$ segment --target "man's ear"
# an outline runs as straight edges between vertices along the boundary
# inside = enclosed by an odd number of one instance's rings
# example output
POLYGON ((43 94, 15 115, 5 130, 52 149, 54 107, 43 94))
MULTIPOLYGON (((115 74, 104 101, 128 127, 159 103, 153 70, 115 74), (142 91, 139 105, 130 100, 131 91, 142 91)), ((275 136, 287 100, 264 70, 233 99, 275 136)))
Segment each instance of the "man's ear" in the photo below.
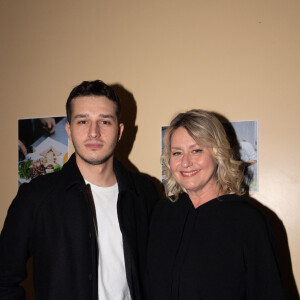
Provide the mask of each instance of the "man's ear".
POLYGON ((67 122, 65 125, 65 129, 67 133, 68 137, 69 140, 72 141, 71 132, 70 128, 70 124, 67 122))
POLYGON ((124 128, 124 124, 122 123, 119 124, 118 140, 118 142, 121 138, 123 133, 124 128))

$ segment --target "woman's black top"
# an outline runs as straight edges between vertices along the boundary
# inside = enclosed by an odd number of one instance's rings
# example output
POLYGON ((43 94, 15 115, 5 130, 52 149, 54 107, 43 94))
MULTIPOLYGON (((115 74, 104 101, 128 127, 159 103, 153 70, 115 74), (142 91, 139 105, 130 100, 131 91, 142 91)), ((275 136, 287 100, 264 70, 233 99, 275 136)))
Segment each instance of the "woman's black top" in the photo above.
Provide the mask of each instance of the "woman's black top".
POLYGON ((262 214, 246 200, 234 194, 221 196, 206 203, 195 209, 187 194, 183 192, 177 202, 173 203, 167 199, 162 201, 157 205, 152 218, 148 251, 147 271, 149 299, 154 300, 180 299, 185 300, 220 300, 228 299, 232 300, 249 299, 253 300, 266 299, 271 300, 284 299, 278 267, 270 225, 262 214))

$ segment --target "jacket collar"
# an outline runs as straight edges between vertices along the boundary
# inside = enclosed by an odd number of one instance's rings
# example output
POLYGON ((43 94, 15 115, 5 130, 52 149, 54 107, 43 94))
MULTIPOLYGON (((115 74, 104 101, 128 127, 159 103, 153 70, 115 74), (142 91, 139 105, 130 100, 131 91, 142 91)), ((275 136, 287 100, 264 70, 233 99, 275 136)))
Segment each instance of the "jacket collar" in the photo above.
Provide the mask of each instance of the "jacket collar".
MULTIPOLYGON (((63 170, 62 170, 65 187, 67 189, 76 184, 83 184, 84 180, 77 165, 76 160, 75 153, 73 153, 66 164, 63 166, 63 170)), ((125 191, 129 191, 136 194, 136 191, 132 176, 132 174, 126 170, 124 166, 114 157, 113 168, 115 172, 120 193, 125 191)))
POLYGON ((77 165, 76 160, 75 153, 73 153, 69 159, 64 165, 62 171, 61 170, 63 177, 62 175, 62 179, 64 182, 65 188, 66 190, 76 184, 80 184, 84 183, 84 180, 81 174, 77 165))
POLYGON ((137 193, 136 190, 134 182, 132 177, 132 173, 128 172, 124 166, 115 158, 114 157, 113 169, 114 167, 114 172, 115 172, 118 184, 119 192, 129 191, 135 194, 137 193))

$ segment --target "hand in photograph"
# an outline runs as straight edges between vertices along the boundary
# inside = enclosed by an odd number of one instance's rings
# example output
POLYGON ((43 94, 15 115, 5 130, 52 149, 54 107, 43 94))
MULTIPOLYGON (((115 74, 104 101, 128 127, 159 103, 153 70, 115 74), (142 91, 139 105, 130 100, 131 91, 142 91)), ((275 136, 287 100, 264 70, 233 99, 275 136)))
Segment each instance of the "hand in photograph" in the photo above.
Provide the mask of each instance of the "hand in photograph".
POLYGON ((19 148, 22 152, 25 158, 26 154, 27 156, 27 151, 26 147, 22 141, 18 140, 18 144, 19 148))
POLYGON ((43 127, 49 134, 53 134, 55 131, 56 127, 56 123, 54 118, 40 118, 41 124, 42 122, 43 127))

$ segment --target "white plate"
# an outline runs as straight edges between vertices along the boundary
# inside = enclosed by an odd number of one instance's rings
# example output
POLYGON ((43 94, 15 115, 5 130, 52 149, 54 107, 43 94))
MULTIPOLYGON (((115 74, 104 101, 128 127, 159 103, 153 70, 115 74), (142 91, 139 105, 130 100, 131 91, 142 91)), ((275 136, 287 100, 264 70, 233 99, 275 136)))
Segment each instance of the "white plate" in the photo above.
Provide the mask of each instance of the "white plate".
MULTIPOLYGON (((43 157, 40 154, 51 147, 55 150, 59 151, 61 153, 57 158, 57 163, 62 166, 63 166, 63 160, 64 156, 68 151, 68 147, 62 143, 58 142, 50 137, 48 137, 36 147, 34 152, 32 153, 27 154, 24 160, 25 161, 29 159, 35 161, 43 157)), ((27 182, 28 182, 32 179, 28 179, 20 178, 18 175, 18 180, 20 184, 27 182)))

